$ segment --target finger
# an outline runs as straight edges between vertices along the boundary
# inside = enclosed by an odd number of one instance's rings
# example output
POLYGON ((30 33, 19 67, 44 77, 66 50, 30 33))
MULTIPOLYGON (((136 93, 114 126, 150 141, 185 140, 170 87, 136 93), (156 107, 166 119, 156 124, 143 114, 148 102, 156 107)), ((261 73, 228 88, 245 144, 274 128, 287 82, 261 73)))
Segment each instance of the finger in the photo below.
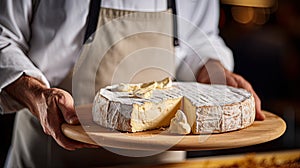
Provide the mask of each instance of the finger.
POLYGON ((59 145, 68 150, 73 150, 83 148, 98 148, 100 147, 96 145, 88 144, 84 143, 70 139, 65 136, 60 129, 58 130, 56 130, 54 134, 52 136, 59 145))
POLYGON ((255 115, 256 120, 260 120, 261 121, 265 119, 265 114, 262 112, 261 107, 261 102, 259 98, 255 92, 253 94, 255 101, 256 113, 256 117, 255 115))
POLYGON ((56 122, 60 123, 63 121, 61 120, 60 119, 60 115, 59 117, 58 109, 55 102, 55 96, 50 94, 50 96, 46 99, 48 108, 42 109, 41 107, 39 110, 39 119, 42 127, 45 134, 50 135, 52 135, 52 126, 56 124, 56 122))
POLYGON ((254 92, 254 91, 250 83, 243 78, 242 76, 235 74, 234 74, 233 78, 234 77, 237 84, 238 89, 239 88, 243 88, 248 91, 252 93, 254 92))
POLYGON ((234 87, 238 87, 238 84, 236 80, 234 80, 236 79, 230 76, 226 75, 226 81, 227 85, 234 87))
POLYGON ((207 70, 202 70, 199 74, 197 78, 197 81, 201 83, 204 83, 209 84, 210 82, 209 76, 207 72, 205 71, 207 70))
POLYGON ((50 106, 52 111, 52 115, 49 115, 48 118, 49 129, 51 130, 51 135, 58 144, 64 148, 68 150, 73 150, 86 147, 86 145, 77 141, 72 140, 66 137, 61 130, 61 124, 65 121, 63 121, 64 119, 60 108, 56 106, 56 102, 58 102, 59 97, 55 97, 53 101, 50 106))
POLYGON ((61 112, 63 116, 65 121, 69 124, 79 124, 79 121, 74 108, 74 104, 72 96, 68 93, 64 91, 60 90, 61 93, 58 98, 57 105, 61 112))
POLYGON ((61 109, 56 105, 58 101, 60 100, 58 99, 62 97, 61 96, 56 96, 58 95, 51 97, 51 100, 48 105, 51 108, 49 108, 47 113, 45 114, 49 114, 44 118, 46 118, 45 121, 46 123, 44 124, 51 133, 51 135, 58 144, 64 148, 68 150, 74 150, 80 148, 94 148, 98 146, 87 144, 72 140, 66 137, 61 130, 61 125, 64 121, 64 118, 61 112, 61 109))
POLYGON ((242 77, 238 75, 235 76, 235 77, 238 82, 238 87, 243 88, 252 93, 253 96, 255 101, 256 118, 256 120, 264 120, 265 118, 265 116, 261 109, 261 102, 259 98, 249 82, 247 81, 242 77))
POLYGON ((208 76, 202 78, 198 78, 198 80, 197 80, 199 83, 210 84, 210 80, 208 76))

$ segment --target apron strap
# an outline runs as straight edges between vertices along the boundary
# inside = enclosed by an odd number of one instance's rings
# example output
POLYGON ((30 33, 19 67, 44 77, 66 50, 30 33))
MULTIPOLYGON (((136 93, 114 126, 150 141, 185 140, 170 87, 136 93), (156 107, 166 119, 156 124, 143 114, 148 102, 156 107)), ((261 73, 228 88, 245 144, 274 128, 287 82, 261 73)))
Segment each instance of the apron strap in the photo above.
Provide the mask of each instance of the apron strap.
POLYGON ((173 45, 175 46, 179 46, 178 34, 177 21, 177 15, 176 4, 176 0, 167 0, 168 5, 168 9, 172 8, 170 9, 172 9, 173 19, 173 45))
POLYGON ((90 3, 89 9, 89 13, 87 19, 87 25, 84 39, 83 44, 91 42, 93 40, 91 36, 95 31, 96 31, 98 22, 100 7, 101 9, 101 0, 91 0, 90 3))
MULTIPOLYGON (((101 0, 91 0, 90 3, 89 9, 89 13, 87 19, 87 25, 84 39, 83 44, 85 44, 90 42, 93 40, 91 36, 96 30, 97 28, 98 20, 101 7, 101 0)), ((178 34, 177 23, 177 15, 176 4, 176 0, 167 0, 167 4, 168 9, 172 8, 173 20, 173 45, 175 46, 179 46, 178 34)))

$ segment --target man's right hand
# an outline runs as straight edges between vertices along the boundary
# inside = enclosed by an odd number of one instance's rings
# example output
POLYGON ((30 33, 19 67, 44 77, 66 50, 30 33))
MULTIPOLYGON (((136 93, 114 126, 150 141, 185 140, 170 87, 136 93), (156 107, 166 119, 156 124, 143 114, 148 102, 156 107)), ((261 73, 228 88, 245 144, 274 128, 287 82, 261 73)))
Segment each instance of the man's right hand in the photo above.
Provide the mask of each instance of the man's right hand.
POLYGON ((95 148, 96 146, 83 143, 72 140, 68 138, 62 133, 61 129, 61 125, 65 122, 69 124, 80 124, 76 114, 74 107, 74 102, 72 96, 67 92, 61 89, 55 88, 48 88, 43 84, 39 81, 34 78, 24 75, 17 80, 11 84, 7 86, 4 90, 11 96, 22 104, 30 110, 32 114, 38 118, 45 133, 52 136, 59 145, 66 149, 70 150, 74 150, 78 148, 95 148))

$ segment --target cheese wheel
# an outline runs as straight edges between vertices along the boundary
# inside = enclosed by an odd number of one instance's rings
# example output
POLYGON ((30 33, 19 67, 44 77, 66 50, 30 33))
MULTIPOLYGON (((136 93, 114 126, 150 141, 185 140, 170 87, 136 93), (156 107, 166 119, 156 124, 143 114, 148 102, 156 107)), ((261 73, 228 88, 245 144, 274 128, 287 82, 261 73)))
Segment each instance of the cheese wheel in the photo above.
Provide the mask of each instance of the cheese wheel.
POLYGON ((163 89, 153 89, 150 97, 144 98, 134 96, 131 92, 118 91, 119 85, 114 85, 103 88, 97 92, 94 100, 92 113, 94 122, 104 127, 122 131, 131 132, 144 131, 169 126, 171 120, 179 109, 184 112, 191 127, 191 134, 214 133, 221 133, 241 129, 253 124, 255 117, 255 106, 254 99, 251 93, 243 89, 230 87, 223 85, 212 85, 202 84, 195 82, 174 82, 171 87, 163 89))

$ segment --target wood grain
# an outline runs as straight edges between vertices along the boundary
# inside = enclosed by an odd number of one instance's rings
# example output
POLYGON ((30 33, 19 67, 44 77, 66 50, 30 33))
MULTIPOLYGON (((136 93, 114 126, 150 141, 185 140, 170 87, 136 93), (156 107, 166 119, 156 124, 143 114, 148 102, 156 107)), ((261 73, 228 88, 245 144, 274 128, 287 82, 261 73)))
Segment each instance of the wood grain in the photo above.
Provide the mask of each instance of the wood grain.
POLYGON ((165 131, 160 129, 149 131, 134 133, 126 133, 113 130, 102 127, 93 123, 91 113, 91 105, 87 105, 76 108, 76 111, 82 125, 76 125, 62 124, 62 132, 68 137, 75 140, 91 144, 94 144, 105 147, 111 147, 123 149, 144 150, 158 150, 162 149, 171 150, 210 150, 221 149, 234 148, 258 144, 273 140, 281 136, 284 132, 286 128, 285 122, 279 117, 269 112, 264 111, 266 118, 264 121, 256 121, 250 126, 240 130, 218 134, 194 135, 188 135, 182 136, 169 134, 165 131))

